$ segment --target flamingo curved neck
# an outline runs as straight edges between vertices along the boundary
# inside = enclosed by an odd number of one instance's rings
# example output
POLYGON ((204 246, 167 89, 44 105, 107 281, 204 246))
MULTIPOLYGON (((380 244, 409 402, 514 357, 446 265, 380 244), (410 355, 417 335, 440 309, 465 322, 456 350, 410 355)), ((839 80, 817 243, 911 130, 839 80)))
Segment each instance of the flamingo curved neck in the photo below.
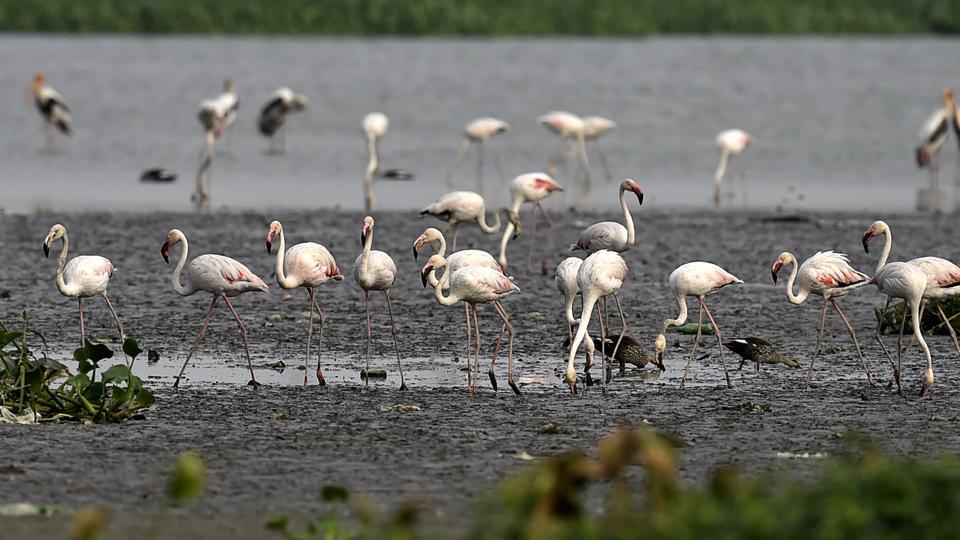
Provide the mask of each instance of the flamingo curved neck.
MULTIPOLYGON (((434 285, 435 291, 435 298, 441 305, 450 306, 457 304, 461 299, 455 295, 451 289, 445 297, 443 294, 443 289, 449 289, 450 273, 449 268, 444 267, 444 272, 442 278, 434 285)), ((434 273, 431 271, 431 278, 436 279, 434 273)))
POLYGON ((686 302, 686 296, 678 293, 675 297, 678 304, 679 310, 677 318, 664 320, 662 333, 665 333, 670 326, 680 326, 684 324, 688 316, 688 310, 686 302))
MULTIPOLYGON (((508 262, 506 252, 509 242, 512 238, 515 228, 512 222, 508 221, 504 228, 504 232, 500 242, 500 249, 498 257, 498 263, 504 271, 508 267, 508 262)), ((523 194, 519 192, 515 193, 511 208, 514 212, 518 214, 521 207, 525 200, 523 194)))
POLYGON ((627 231, 627 237, 626 246, 632 248, 635 244, 635 231, 634 222, 625 197, 625 189, 622 185, 619 190, 619 198, 622 209, 624 213, 625 227, 627 231))
POLYGON ((572 325, 578 322, 573 315, 573 306, 575 301, 576 293, 571 294, 569 293, 564 293, 565 307, 565 313, 567 320, 568 324, 572 325))
POLYGON ((916 294, 909 300, 910 304, 912 324, 914 335, 921 345, 924 351, 927 361, 927 371, 925 375, 925 384, 928 377, 931 385, 933 380, 932 361, 930 351, 921 331, 919 309, 922 297, 922 294, 916 294))
POLYGON ((881 233, 884 237, 884 246, 883 248, 875 270, 875 274, 879 272, 885 265, 891 252, 893 243, 892 234, 888 226, 884 226, 881 233))
POLYGON ((359 273, 365 279, 368 274, 368 261, 369 261, 372 248, 374 230, 371 228, 367 234, 365 240, 363 250, 361 255, 359 273))
POLYGON ((298 287, 301 284, 295 279, 291 278, 286 275, 284 270, 285 264, 285 238, 282 224, 279 229, 279 233, 280 241, 276 258, 275 269, 277 280, 281 287, 285 289, 290 289, 298 287))
POLYGON ((379 171, 379 157, 377 137, 369 134, 367 138, 368 146, 369 159, 363 183, 365 207, 366 212, 372 212, 375 208, 375 202, 372 187, 372 183, 379 171))
POLYGON ((172 286, 176 293, 182 296, 187 296, 196 292, 196 288, 188 282, 187 286, 181 285, 181 274, 187 260, 189 247, 186 237, 180 233, 178 236, 179 241, 183 246, 179 260, 173 272, 172 279, 172 286))
POLYGON ((68 237, 65 232, 62 238, 63 244, 58 259, 58 265, 56 278, 58 291, 63 295, 68 296, 73 296, 76 292, 73 287, 66 285, 64 278, 64 269, 68 254, 69 244, 68 237))
POLYGON ((477 223, 480 229, 486 234, 493 234, 500 230, 501 224, 500 211, 494 212, 494 224, 491 226, 486 223, 486 211, 484 207, 477 219, 477 223))
POLYGON ((787 261, 792 265, 792 269, 786 285, 786 291, 788 299, 791 303, 797 305, 801 304, 806 300, 810 293, 809 289, 800 288, 797 295, 793 293, 793 288, 798 272, 798 263, 794 256, 787 261))
POLYGON ((592 315, 593 309, 598 299, 593 295, 583 294, 583 304, 581 316, 576 335, 572 341, 566 368, 568 373, 573 369, 575 357, 580 346, 587 334, 587 328, 592 315))

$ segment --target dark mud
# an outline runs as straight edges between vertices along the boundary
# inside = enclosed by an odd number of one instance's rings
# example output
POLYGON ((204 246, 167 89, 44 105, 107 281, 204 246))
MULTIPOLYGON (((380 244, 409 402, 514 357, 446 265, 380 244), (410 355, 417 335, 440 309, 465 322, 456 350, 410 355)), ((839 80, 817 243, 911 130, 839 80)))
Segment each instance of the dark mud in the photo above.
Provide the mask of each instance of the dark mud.
MULTIPOLYGON (((130 335, 161 354, 159 364, 142 367, 159 392, 157 405, 143 420, 109 426, 52 425, 0 427, 0 466, 15 465, 23 473, 0 473, 5 502, 23 501, 69 508, 105 505, 115 510, 116 531, 231 538, 261 538, 263 518, 272 514, 310 515, 320 509, 320 487, 339 483, 388 507, 406 498, 421 500, 439 522, 451 523, 509 473, 527 465, 521 455, 546 456, 592 445, 618 426, 647 423, 682 440, 680 471, 688 482, 701 482, 715 466, 732 463, 748 474, 779 468, 802 477, 817 471, 821 459, 785 459, 784 454, 842 453, 850 433, 864 433, 893 454, 915 456, 957 451, 960 368, 947 337, 929 337, 937 379, 930 397, 916 398, 924 365, 916 346, 905 368, 903 397, 886 387, 891 373, 871 335, 881 297, 871 287, 840 301, 858 332, 869 365, 881 385, 868 388, 845 329, 835 316, 828 321, 825 352, 818 361, 812 390, 803 390, 803 371, 774 366, 732 372, 733 389, 725 389, 715 342, 705 342, 709 359, 694 363, 687 391, 676 391, 692 336, 668 335, 667 370, 661 377, 615 377, 605 399, 595 387, 571 397, 558 377, 567 355, 560 345, 567 334, 551 272, 582 227, 601 216, 554 212, 558 225, 548 275, 526 271, 526 237, 511 245, 511 271, 524 293, 505 302, 517 328, 516 369, 525 396, 516 399, 506 385, 506 357, 497 362, 501 388, 495 395, 484 376, 480 396, 465 395, 463 309, 440 307, 419 284, 418 267, 409 254, 412 241, 430 222, 401 212, 378 215, 374 246, 393 254, 402 275, 392 295, 410 392, 400 392, 382 295, 374 297, 375 366, 388 369, 388 379, 362 388, 364 330, 362 297, 350 278, 324 287, 318 296, 328 317, 323 356, 328 386, 301 386, 307 293, 296 290, 284 301, 281 289, 239 297, 235 305, 250 329, 253 361, 260 366, 282 360, 288 366, 282 374, 260 367, 256 375, 269 385, 251 390, 236 327, 225 310, 219 310, 182 388, 173 392, 170 383, 199 328, 209 296, 179 297, 170 289, 170 270, 158 252, 167 229, 177 226, 189 236, 192 254, 217 251, 240 259, 272 284, 273 261, 262 244, 271 218, 283 220, 288 242, 317 241, 329 246, 348 277, 358 250, 360 214, 329 212, 154 214, 3 216, 0 221, 3 243, 1 312, 9 324, 24 310, 35 311, 34 326, 46 334, 56 356, 65 357, 79 339, 75 302, 59 296, 54 286, 55 259, 44 260, 40 243, 52 222, 66 224, 74 254, 95 253, 110 257, 118 269, 109 290, 130 335), (186 448, 198 451, 208 463, 210 487, 204 498, 187 509, 169 508, 163 486, 175 455, 186 448), (419 411, 396 412, 395 404, 418 405, 419 411), (559 426, 559 433, 540 433, 548 422, 559 426)), ((850 253, 856 267, 869 272, 875 259, 862 253, 859 236, 876 216, 829 214, 799 223, 770 222, 768 214, 647 211, 639 211, 638 247, 625 255, 631 274, 621 293, 632 336, 651 346, 661 320, 677 312, 665 278, 675 266, 694 259, 716 262, 747 282, 724 290, 707 300, 726 338, 758 334, 807 366, 815 343, 820 300, 793 307, 770 279, 769 264, 785 248, 803 258, 822 248, 850 253)), ((931 254, 960 259, 953 235, 955 220, 902 216, 888 219, 896 239, 893 260, 931 254)), ((1 519, 13 539, 39 529, 41 536, 62 537, 66 519, 1 519)), ((95 299, 87 311, 88 331, 97 338, 113 336, 109 312, 95 299)), ((489 359, 498 326, 490 310, 481 309, 485 357, 489 359)), ((463 243, 493 250, 496 240, 467 229, 463 243)), ((730 354, 726 364, 734 371, 737 358, 730 354)))

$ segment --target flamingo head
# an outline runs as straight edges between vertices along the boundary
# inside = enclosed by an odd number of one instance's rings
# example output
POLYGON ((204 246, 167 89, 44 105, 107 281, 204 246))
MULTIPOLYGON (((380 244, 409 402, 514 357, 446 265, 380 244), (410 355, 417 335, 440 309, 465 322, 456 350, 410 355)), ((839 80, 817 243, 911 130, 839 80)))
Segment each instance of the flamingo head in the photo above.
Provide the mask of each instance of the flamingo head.
POLYGON ((268 255, 272 250, 272 242, 276 235, 282 232, 282 224, 278 221, 275 220, 270 223, 269 230, 267 235, 265 244, 268 255))
POLYGON ((446 261, 444 257, 438 254, 431 256, 431 257, 421 271, 421 279, 424 287, 426 287, 428 283, 430 274, 438 269, 442 268, 446 265, 446 261))
POLYGON ((178 229, 174 229, 169 231, 161 247, 160 251, 163 258, 166 263, 169 263, 169 255, 171 246, 175 245, 181 241, 182 233, 178 229))
POLYGON ((441 231, 435 228, 431 227, 425 230, 415 241, 413 245, 413 254, 415 261, 418 257, 418 255, 424 244, 436 241, 440 241, 443 239, 441 231))
POLYGON ((367 239, 368 235, 372 232, 375 223, 374 220, 371 216, 367 216, 363 219, 363 223, 361 233, 361 246, 365 246, 367 239))
POLYGON ((665 351, 666 347, 666 340, 665 335, 662 333, 656 337, 654 348, 655 356, 653 363, 662 371, 665 371, 665 367, 663 361, 663 355, 665 351))
POLYGON ((639 204, 642 205, 644 198, 644 193, 643 188, 632 179, 625 179, 621 185, 620 189, 623 191, 630 191, 634 193, 637 197, 639 204))
POLYGON ((869 254, 869 243, 877 236, 885 234, 887 226, 884 221, 876 221, 865 231, 862 237, 862 244, 865 252, 869 254))
POLYGON ((508 220, 514 228, 514 230, 512 238, 515 239, 521 234, 521 224, 518 212, 512 209, 513 208, 504 207, 499 210, 505 214, 506 214, 508 220))
POLYGON ((782 252, 774 262, 771 268, 771 273, 774 283, 777 283, 779 273, 782 268, 787 262, 790 256, 787 252, 782 252))
POLYGON ((49 257, 50 246, 57 240, 64 237, 66 233, 64 226, 60 224, 55 224, 50 229, 43 243, 43 249, 45 257, 49 257))

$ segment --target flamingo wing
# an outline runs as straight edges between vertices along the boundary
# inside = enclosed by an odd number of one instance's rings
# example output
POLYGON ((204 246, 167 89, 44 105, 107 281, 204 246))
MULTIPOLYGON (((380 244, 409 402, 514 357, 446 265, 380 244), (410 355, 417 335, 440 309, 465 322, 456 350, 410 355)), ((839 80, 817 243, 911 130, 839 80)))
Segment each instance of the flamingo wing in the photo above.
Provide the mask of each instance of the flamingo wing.
POLYGON ((100 256, 79 256, 68 261, 64 268, 64 281, 70 286, 80 290, 80 297, 102 293, 105 289, 115 269, 109 260, 100 256))
POLYGON ((228 292, 238 293, 252 290, 267 291, 268 287, 266 283, 244 265, 235 259, 220 255, 207 254, 196 257, 190 264, 189 270, 191 283, 196 284, 200 288, 207 291, 228 292))
POLYGON ((923 271, 927 276, 927 284, 928 288, 948 288, 960 285, 960 267, 950 261, 937 257, 921 257, 908 262, 923 271))
POLYGON ((591 225, 584 229, 577 241, 571 248, 573 251, 581 250, 591 253, 604 249, 615 251, 619 251, 625 243, 627 238, 627 232, 624 226, 615 222, 602 222, 591 225))
POLYGON ((846 255, 829 251, 817 253, 808 259, 801 265, 800 272, 821 288, 841 288, 864 282, 869 281, 869 276, 852 268, 846 255))
POLYGON ((342 274, 332 254, 322 245, 310 242, 306 242, 295 245, 288 249, 285 255, 284 266, 285 274, 299 276, 305 283, 315 286, 338 277, 342 278, 342 274))

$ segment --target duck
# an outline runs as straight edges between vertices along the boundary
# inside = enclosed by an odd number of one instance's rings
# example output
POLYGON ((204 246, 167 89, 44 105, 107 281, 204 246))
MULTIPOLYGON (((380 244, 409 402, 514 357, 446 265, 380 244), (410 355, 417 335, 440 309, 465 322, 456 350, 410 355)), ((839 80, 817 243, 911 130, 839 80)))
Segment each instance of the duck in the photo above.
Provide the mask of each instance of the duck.
POLYGON ((744 338, 735 338, 725 342, 724 346, 741 357, 741 360, 737 370, 741 370, 744 364, 748 361, 756 363, 758 371, 760 364, 783 364, 791 368, 797 368, 801 367, 797 361, 790 357, 782 354, 777 351, 774 345, 761 338, 752 336, 744 338))

